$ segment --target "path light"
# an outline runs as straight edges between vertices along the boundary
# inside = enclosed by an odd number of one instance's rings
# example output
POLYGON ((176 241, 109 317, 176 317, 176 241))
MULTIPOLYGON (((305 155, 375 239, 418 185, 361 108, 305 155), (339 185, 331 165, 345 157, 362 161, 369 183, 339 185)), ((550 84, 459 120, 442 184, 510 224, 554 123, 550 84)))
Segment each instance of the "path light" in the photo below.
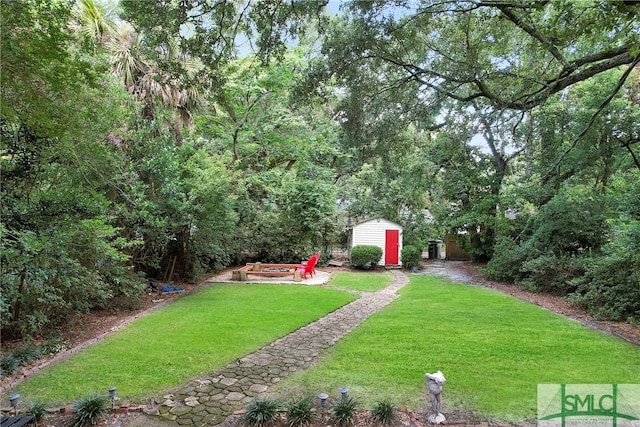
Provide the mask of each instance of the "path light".
POLYGON ((319 400, 320 398, 321 408, 326 408, 326 402, 328 398, 329 397, 327 393, 320 393, 318 396, 319 400))
POLYGON ((114 407, 116 391, 116 387, 113 386, 108 389, 109 397, 111 401, 111 406, 113 410, 114 407))
POLYGON ((17 415, 17 409, 19 402, 20 394, 15 394, 11 396, 10 395, 9 399, 11 407, 16 415, 17 415))
POLYGON ((349 389, 346 387, 341 387, 339 391, 341 395, 341 400, 344 401, 347 399, 348 395, 348 393, 349 389))

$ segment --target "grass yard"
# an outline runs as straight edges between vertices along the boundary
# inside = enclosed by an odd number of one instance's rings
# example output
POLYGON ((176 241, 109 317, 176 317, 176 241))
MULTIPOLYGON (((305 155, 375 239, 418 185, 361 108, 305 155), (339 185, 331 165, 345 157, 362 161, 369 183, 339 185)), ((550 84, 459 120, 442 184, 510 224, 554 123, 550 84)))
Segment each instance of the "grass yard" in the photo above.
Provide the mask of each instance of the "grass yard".
POLYGON ((338 288, 358 291, 375 292, 385 287, 391 283, 393 279, 393 277, 391 273, 387 271, 383 272, 364 272, 360 273, 348 272, 337 272, 333 273, 331 279, 328 284, 329 286, 338 288))
POLYGON ((276 391, 284 395, 326 392, 336 395, 339 388, 345 386, 362 407, 369 407, 387 397, 395 404, 420 409, 426 404, 422 401, 425 390, 424 373, 441 370, 447 379, 443 395, 443 412, 459 409, 474 409, 485 415, 511 421, 534 419, 536 414, 537 384, 542 383, 640 383, 640 348, 617 338, 585 328, 579 323, 510 296, 484 288, 446 282, 435 276, 412 276, 410 285, 401 290, 402 297, 385 309, 366 320, 361 326, 337 344, 317 367, 289 378, 278 384, 276 391))
POLYGON ((67 404, 94 392, 105 392, 111 386, 117 386, 119 396, 130 399, 153 395, 222 366, 271 342, 355 299, 354 295, 332 289, 318 287, 259 284, 261 285, 217 285, 204 288, 177 300, 166 307, 141 318, 102 341, 36 375, 19 385, 18 390, 25 399, 40 399, 53 404, 67 404))

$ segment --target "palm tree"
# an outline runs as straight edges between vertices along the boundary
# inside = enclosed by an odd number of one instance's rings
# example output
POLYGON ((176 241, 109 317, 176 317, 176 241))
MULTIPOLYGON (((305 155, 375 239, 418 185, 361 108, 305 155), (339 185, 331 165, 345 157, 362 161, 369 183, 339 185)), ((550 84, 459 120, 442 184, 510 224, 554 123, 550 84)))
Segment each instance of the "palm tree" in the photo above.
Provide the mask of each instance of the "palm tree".
POLYGON ((113 33, 113 37, 107 42, 107 47, 111 54, 111 63, 114 74, 118 76, 126 88, 133 92, 139 81, 145 74, 149 67, 141 55, 141 45, 142 39, 136 32, 132 25, 127 22, 121 22, 117 27, 113 33))
POLYGON ((76 7, 74 10, 74 15, 76 22, 72 24, 72 29, 86 37, 94 38, 102 43, 106 42, 113 31, 115 27, 114 20, 114 14, 113 10, 108 10, 103 3, 97 3, 93 0, 77 0, 76 7))
MULTIPOLYGON (((171 120, 163 119, 175 135, 178 142, 182 141, 182 133, 185 123, 189 129, 193 129, 193 118, 191 112, 201 107, 203 103, 203 96, 196 86, 185 86, 181 78, 172 76, 160 69, 156 63, 142 56, 143 39, 128 22, 122 22, 113 33, 112 37, 107 45, 111 53, 111 61, 113 72, 119 77, 126 88, 141 102, 143 107, 142 112, 143 117, 149 120, 154 120, 157 116, 157 104, 173 112, 171 120)), ((177 58, 182 64, 187 73, 194 73, 200 68, 199 64, 180 53, 176 46, 172 46, 166 53, 167 57, 177 58)))

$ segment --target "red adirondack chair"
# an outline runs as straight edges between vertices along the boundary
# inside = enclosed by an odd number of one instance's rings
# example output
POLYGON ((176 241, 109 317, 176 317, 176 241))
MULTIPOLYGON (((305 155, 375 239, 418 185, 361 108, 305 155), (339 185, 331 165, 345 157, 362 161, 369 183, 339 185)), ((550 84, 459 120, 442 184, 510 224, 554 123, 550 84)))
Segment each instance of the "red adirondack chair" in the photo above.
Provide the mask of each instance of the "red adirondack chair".
POLYGON ((300 271, 303 278, 306 279, 308 274, 311 276, 315 275, 315 267, 320 256, 319 252, 317 252, 307 261, 303 261, 300 266, 297 267, 296 270, 300 271))

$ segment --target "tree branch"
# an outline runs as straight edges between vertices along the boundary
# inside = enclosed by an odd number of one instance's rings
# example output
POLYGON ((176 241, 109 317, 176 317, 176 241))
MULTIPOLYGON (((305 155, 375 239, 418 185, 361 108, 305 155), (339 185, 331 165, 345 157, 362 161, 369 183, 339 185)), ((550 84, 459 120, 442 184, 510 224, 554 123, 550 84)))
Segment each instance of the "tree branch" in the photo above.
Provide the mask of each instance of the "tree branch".
POLYGON ((628 150, 631 155, 634 162, 637 168, 640 170, 640 162, 631 148, 632 147, 628 144, 624 145, 624 147, 628 150))
POLYGON ((538 31, 533 27, 529 25, 521 19, 512 11, 504 5, 499 5, 496 6, 502 13, 504 15, 519 28, 541 43, 543 47, 553 55, 566 69, 569 65, 567 61, 557 48, 538 31))
POLYGON ((619 79, 613 91, 601 104, 582 131, 574 139, 568 149, 561 155, 550 169, 543 175, 542 180, 543 184, 547 182, 553 170, 555 170, 564 159, 575 147, 580 140, 589 130, 594 123, 596 119, 600 114, 609 104, 621 88, 631 72, 638 63, 640 63, 640 53, 636 57, 619 79))

